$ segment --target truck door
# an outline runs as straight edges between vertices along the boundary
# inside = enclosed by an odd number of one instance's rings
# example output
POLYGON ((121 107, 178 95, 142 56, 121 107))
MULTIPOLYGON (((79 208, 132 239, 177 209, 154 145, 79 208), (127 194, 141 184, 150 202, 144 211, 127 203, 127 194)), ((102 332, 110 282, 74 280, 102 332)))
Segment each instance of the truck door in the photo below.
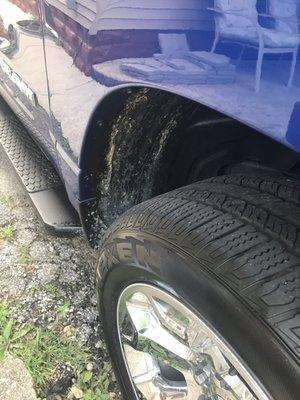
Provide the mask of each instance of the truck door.
MULTIPOLYGON (((43 35, 47 33, 43 25, 40 11, 39 0, 1 0, 0 9, 0 87, 2 95, 15 109, 16 105, 19 111, 19 116, 27 121, 35 137, 46 150, 48 154, 54 155, 54 145, 50 131, 50 124, 49 101, 45 62, 43 41, 44 41, 43 35)), ((50 30, 47 34, 51 35, 50 30)))

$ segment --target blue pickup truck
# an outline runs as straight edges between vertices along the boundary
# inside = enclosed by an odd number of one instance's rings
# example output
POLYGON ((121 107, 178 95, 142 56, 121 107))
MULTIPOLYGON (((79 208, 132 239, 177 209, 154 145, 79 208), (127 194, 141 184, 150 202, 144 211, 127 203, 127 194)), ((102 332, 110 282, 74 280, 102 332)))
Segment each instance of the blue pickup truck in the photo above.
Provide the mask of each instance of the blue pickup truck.
POLYGON ((107 345, 124 398, 130 400, 300 400, 300 59, 300 1, 293 0, 0 0, 0 142, 46 227, 56 234, 76 234, 83 231, 92 246, 100 252, 96 270, 99 305, 107 345))

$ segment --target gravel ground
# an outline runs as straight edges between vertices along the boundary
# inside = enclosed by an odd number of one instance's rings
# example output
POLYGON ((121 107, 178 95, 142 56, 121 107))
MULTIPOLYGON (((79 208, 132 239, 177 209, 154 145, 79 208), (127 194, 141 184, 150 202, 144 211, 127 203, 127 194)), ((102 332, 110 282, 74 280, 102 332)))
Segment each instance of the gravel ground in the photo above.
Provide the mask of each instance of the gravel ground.
MULTIPOLYGON (((51 329, 53 324, 57 322, 58 314, 63 310, 64 316, 59 320, 61 335, 70 336, 74 335, 77 340, 87 346, 90 359, 86 369, 96 375, 101 376, 101 369, 105 363, 106 373, 109 363, 103 342, 99 331, 94 284, 94 270, 97 254, 89 247, 84 237, 67 238, 55 237, 47 233, 42 224, 38 219, 31 204, 10 165, 1 151, 0 156, 0 230, 9 228, 9 232, 0 238, 0 300, 8 303, 17 325, 32 324, 43 329, 51 329)), ((59 365, 47 385, 36 388, 38 398, 46 399, 65 399, 82 398, 84 393, 70 393, 70 387, 77 388, 76 375, 71 367, 70 375, 72 379, 61 379, 70 368, 65 365, 59 365)), ((119 398, 113 378, 109 371, 110 380, 107 390, 110 398, 119 398)), ((95 399, 91 396, 83 399, 95 399)), ((93 379, 89 378, 93 387, 93 379)))

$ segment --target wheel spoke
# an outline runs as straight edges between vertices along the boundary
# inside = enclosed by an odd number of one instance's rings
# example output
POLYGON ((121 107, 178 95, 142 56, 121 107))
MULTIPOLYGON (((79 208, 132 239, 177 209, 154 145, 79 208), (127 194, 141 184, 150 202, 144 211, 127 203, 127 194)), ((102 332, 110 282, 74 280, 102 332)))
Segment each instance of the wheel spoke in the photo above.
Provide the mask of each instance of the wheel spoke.
POLYGON ((139 350, 153 353, 154 356, 161 358, 168 358, 171 352, 170 358, 174 359, 178 357, 178 363, 182 362, 186 367, 186 362, 189 358, 190 350, 188 346, 180 341, 175 335, 170 332, 162 325, 153 308, 149 299, 145 296, 139 294, 141 298, 138 300, 134 297, 126 302, 126 307, 133 323, 138 333, 138 341, 137 346, 139 350))
POLYGON ((124 291, 120 299, 118 309, 119 333, 125 361, 135 389, 141 393, 144 399, 151 400, 187 399, 192 400, 246 400, 267 399, 263 394, 258 396, 250 389, 251 385, 246 383, 247 377, 250 383, 252 378, 248 376, 245 369, 226 347, 218 337, 193 313, 171 296, 159 289, 146 285, 134 285, 124 291))

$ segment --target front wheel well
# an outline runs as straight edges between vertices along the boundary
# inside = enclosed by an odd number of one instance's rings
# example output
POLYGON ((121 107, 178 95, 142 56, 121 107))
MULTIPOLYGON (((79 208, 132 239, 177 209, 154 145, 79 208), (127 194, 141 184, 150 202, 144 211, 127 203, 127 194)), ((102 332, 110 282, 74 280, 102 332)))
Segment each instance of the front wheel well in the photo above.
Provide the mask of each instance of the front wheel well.
POLYGON ((298 154, 249 127, 210 108, 175 94, 152 88, 135 87, 115 92, 95 112, 88 129, 80 162, 82 171, 80 192, 82 197, 94 200, 82 203, 81 209, 82 219, 88 236, 94 244, 98 241, 98 237, 101 227, 110 225, 119 215, 136 204, 176 188, 207 178, 224 174, 239 168, 265 168, 273 170, 288 171, 295 169, 300 160, 298 154))

